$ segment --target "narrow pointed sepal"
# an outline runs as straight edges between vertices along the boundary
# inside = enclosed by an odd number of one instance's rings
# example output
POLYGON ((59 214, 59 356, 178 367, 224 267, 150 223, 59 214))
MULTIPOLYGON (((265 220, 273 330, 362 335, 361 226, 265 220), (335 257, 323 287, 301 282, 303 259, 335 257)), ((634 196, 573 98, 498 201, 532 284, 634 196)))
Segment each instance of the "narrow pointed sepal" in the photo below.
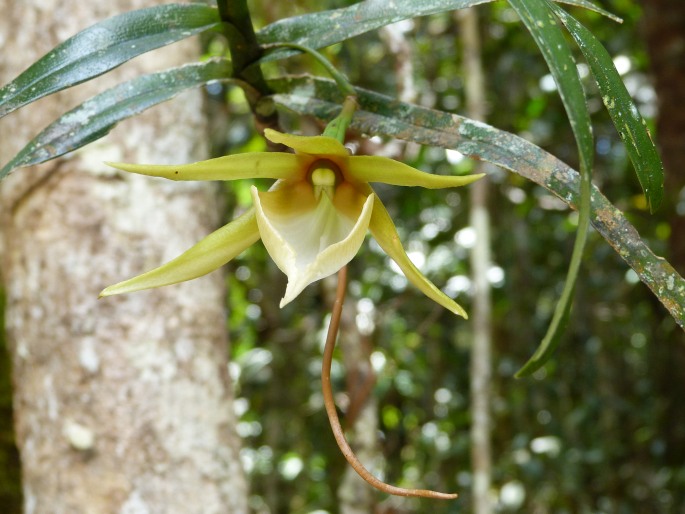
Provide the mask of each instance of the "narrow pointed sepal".
POLYGON ((464 176, 439 175, 423 172, 401 162, 378 156, 354 156, 349 158, 347 173, 356 180, 360 182, 380 182, 392 185, 405 186, 416 186, 431 189, 436 189, 463 186, 474 182, 484 176, 484 174, 462 175, 464 176))
POLYGON ((379 198, 376 196, 369 228, 373 236, 387 255, 395 261, 410 282, 432 300, 454 313, 465 318, 469 318, 463 308, 439 289, 426 277, 420 271, 410 260, 403 247, 396 229, 389 214, 379 198))
POLYGON ((150 165, 107 162, 109 166, 128 172, 180 181, 213 180, 221 181, 254 178, 285 179, 299 179, 312 161, 312 157, 279 152, 254 152, 226 156, 184 165, 150 165))
POLYGON ((252 192, 259 228, 265 247, 276 264, 288 277, 286 292, 280 304, 281 308, 297 297, 304 288, 314 282, 337 272, 355 256, 364 240, 371 218, 375 194, 365 198, 359 193, 353 198, 340 199, 349 205, 340 210, 326 192, 321 192, 319 198, 315 198, 313 190, 306 194, 302 191, 294 192, 290 186, 260 193, 253 185, 252 192))
POLYGON ((130 279, 108 287, 101 292, 98 297, 102 297, 132 292, 174 284, 200 277, 217 269, 228 262, 260 239, 254 209, 251 209, 228 224, 210 234, 178 257, 167 263, 157 268, 130 279))
POLYGON ((282 144, 292 149, 298 154, 320 155, 323 156, 348 157, 349 153, 345 147, 337 140, 331 137, 325 136, 301 136, 283 133, 267 128, 264 132, 265 137, 274 143, 282 144))

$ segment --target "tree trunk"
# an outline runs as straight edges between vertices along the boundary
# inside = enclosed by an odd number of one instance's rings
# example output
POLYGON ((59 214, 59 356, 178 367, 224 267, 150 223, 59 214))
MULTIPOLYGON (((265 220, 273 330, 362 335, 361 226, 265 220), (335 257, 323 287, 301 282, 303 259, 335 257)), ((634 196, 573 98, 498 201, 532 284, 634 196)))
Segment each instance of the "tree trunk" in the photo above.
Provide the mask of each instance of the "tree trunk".
MULTIPOLYGON (((210 184, 180 184, 115 172, 102 164, 103 160, 164 163, 184 162, 207 157, 201 94, 195 91, 119 125, 107 138, 73 154, 38 167, 16 171, 0 187, 2 268, 7 297, 6 326, 13 363, 15 420, 27 514, 130 513, 246 513, 247 487, 240 465, 227 364, 223 279, 220 272, 179 286, 97 301, 98 292, 105 286, 155 266, 181 252, 214 228, 219 222, 218 193, 210 184)), ((0 66, 0 83, 6 83, 54 45, 91 24, 119 12, 154 5, 153 1, 121 0, 92 4, 69 0, 33 2, 0 1, 0 41, 4 50, 0 66)), ((143 72, 181 64, 195 58, 197 45, 185 42, 147 55, 96 81, 47 98, 0 121, 0 160, 6 161, 53 118, 100 90, 143 72)))
POLYGON ((685 213, 682 209, 683 197, 681 192, 685 186, 685 109, 685 21, 685 3, 681 0, 643 0, 645 12, 644 27, 660 110, 657 122, 658 142, 665 167, 667 200, 670 208, 680 203, 680 209, 674 209, 674 215, 671 220, 672 230, 670 263, 682 273, 685 269, 685 238, 678 236, 685 233, 685 213))
MULTIPOLYGON (((473 514, 492 514, 494 505, 491 490, 492 476, 491 434, 492 430, 491 402, 492 392, 492 303, 488 272, 491 265, 490 217, 488 209, 488 181, 484 179, 473 184, 470 198, 469 221, 477 236, 470 258, 471 272, 474 288, 472 317, 473 321, 473 340, 470 365, 470 392, 472 420, 470 432, 471 443, 473 514)), ((456 12, 461 34, 463 52, 467 114, 474 120, 485 121, 486 116, 485 81, 481 56, 481 45, 477 12, 474 8, 456 12)), ((475 173, 483 170, 473 169, 475 173)))
MULTIPOLYGON (((664 209, 668 209, 671 229, 668 260, 682 274, 685 270, 685 152, 685 3, 681 0, 643 0, 645 15, 643 24, 659 105, 659 114, 657 120, 657 140, 665 168, 666 196, 664 209)), ((679 466, 685 457, 685 396, 674 392, 682 390, 685 382, 685 340, 682 331, 675 329, 667 340, 660 340, 653 349, 651 365, 657 379, 657 387, 664 398, 671 398, 665 405, 660 421, 661 431, 669 445, 665 457, 668 464, 679 466)))
MULTIPOLYGON (((346 374, 347 392, 349 402, 343 420, 348 439, 358 457, 367 469, 377 476, 379 467, 383 459, 379 449, 378 434, 378 403, 372 394, 375 383, 375 374, 370 361, 370 334, 365 336, 358 329, 355 321, 356 303, 348 301, 348 308, 343 312, 339 340, 346 374)), ((376 510, 377 492, 363 480, 351 466, 347 465, 337 492, 340 514, 373 514, 376 510)))

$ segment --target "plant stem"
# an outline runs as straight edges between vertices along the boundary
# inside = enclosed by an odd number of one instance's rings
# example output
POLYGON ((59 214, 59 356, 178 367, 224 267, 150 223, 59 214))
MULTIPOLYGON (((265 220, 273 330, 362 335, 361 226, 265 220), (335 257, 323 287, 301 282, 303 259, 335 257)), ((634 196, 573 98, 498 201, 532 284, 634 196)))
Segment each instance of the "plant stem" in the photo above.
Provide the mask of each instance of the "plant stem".
POLYGON ((351 122, 355 111, 358 105, 357 103, 356 96, 347 96, 343 104, 341 111, 338 116, 329 122, 324 130, 323 135, 337 139, 340 143, 344 144, 347 129, 351 122))
POLYGON ((260 128, 268 127, 278 129, 278 115, 270 96, 272 92, 267 84, 261 69, 257 62, 262 57, 262 49, 257 41, 246 0, 218 0, 219 13, 224 25, 224 33, 228 40, 234 77, 247 83, 250 87, 244 88, 247 100, 260 128))
POLYGON ((326 70, 336 82, 342 93, 346 96, 356 96, 356 92, 347 78, 343 73, 336 69, 330 61, 318 51, 309 47, 294 43, 286 43, 276 43, 268 45, 264 48, 291 48, 307 54, 315 58, 326 70))
MULTIPOLYGON (((262 51, 257 41, 246 0, 219 0, 218 5, 220 17, 229 27, 225 34, 228 36, 234 75, 241 77, 245 69, 260 58, 262 51)), ((268 89, 262 75, 261 82, 263 89, 255 83, 250 82, 263 93, 267 93, 268 89)), ((261 70, 256 66, 255 76, 261 75, 261 70)))

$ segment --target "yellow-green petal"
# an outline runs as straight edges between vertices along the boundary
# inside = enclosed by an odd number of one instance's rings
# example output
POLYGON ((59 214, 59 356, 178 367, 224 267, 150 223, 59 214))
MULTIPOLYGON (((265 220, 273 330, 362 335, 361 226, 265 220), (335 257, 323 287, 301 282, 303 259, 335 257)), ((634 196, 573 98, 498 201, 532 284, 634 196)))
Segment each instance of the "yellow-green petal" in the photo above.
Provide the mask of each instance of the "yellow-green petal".
POLYGON ((432 189, 455 187, 469 184, 481 178, 485 174, 479 174, 460 176, 451 176, 439 175, 423 172, 405 164, 388 158, 376 156, 354 156, 349 158, 348 165, 345 171, 350 177, 360 182, 379 182, 401 186, 417 186, 432 189))
POLYGON ((157 268, 130 279, 108 287, 100 293, 100 297, 126 293, 169 285, 197 278, 213 271, 225 264, 260 239, 255 214, 254 207, 228 224, 210 234, 188 250, 173 260, 157 268))
POLYGON ((408 257, 402 245, 396 229, 389 214, 379 198, 376 196, 369 228, 373 236, 386 254, 396 262, 409 281, 413 284, 432 300, 456 314, 466 318, 468 317, 464 309, 440 290, 418 270, 408 257))
POLYGON ((348 157, 349 153, 345 147, 337 140, 331 137, 323 136, 300 136, 283 133, 267 128, 264 132, 265 137, 275 143, 287 146, 299 154, 306 154, 319 156, 323 157, 327 156, 348 157))
POLYGON ((108 165, 124 171, 150 176, 160 177, 173 180, 232 180, 253 178, 289 179, 302 177, 312 161, 311 157, 280 152, 253 152, 251 153, 235 154, 184 165, 149 165, 107 162, 108 165))

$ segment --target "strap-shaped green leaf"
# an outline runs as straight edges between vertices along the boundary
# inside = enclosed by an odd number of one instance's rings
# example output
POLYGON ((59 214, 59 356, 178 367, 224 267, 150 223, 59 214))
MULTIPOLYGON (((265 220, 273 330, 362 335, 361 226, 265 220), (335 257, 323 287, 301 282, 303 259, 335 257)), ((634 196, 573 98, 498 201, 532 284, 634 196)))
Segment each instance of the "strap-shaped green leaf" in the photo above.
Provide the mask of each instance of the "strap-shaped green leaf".
POLYGON ((217 25, 220 21, 217 10, 204 4, 192 3, 162 5, 121 14, 93 25, 80 32, 55 48, 31 66, 13 81, 0 89, 0 117, 42 97, 80 83, 109 71, 136 56, 180 40, 217 25))
POLYGON ((47 127, 26 146, 8 163, 0 171, 0 180, 15 168, 42 163, 83 146, 104 136, 120 121, 135 115, 153 106, 170 99, 182 91, 215 81, 227 81, 231 73, 230 64, 224 60, 214 60, 201 63, 188 65, 153 74, 142 76, 114 87, 88 100, 59 118, 47 127))
MULTIPOLYGON (((577 209, 580 202, 580 177, 578 173, 552 155, 533 144, 515 135, 457 115, 428 109, 400 102, 386 96, 356 88, 360 105, 350 127, 362 133, 384 135, 425 145, 454 149, 466 155, 487 161, 518 174, 544 187, 571 207, 577 209)), ((615 207, 593 185, 592 192, 591 224, 635 271, 640 278, 668 310, 678 324, 685 329, 685 280, 668 262, 653 253, 623 214, 615 207)), ((270 86, 279 93, 273 97, 276 103, 300 115, 308 115, 327 121, 335 117, 340 109, 342 98, 334 82, 303 77, 289 77, 269 82, 270 86)))
POLYGON ((536 351, 515 376, 520 377, 529 375, 541 367, 550 358, 558 344, 569 317, 575 287, 589 228, 591 183, 591 173, 593 164, 594 148, 591 123, 585 95, 574 60, 557 19, 548 0, 508 0, 532 35, 543 55, 554 78, 572 128, 577 144, 579 155, 581 179, 580 187, 581 195, 577 233, 564 287, 545 336, 536 351))
POLYGON ((645 122, 634 103, 614 65, 611 57, 604 47, 592 33, 575 19, 558 6, 553 6, 555 12, 574 38, 588 63, 597 83, 604 103, 616 128, 624 143, 646 197, 649 207, 652 212, 658 208, 663 198, 664 171, 663 165, 645 122))
MULTIPOLYGON (((365 0, 348 7, 296 16, 280 20, 265 27, 257 33, 258 41, 262 44, 285 42, 295 43, 316 49, 325 47, 401 20, 471 7, 490 2, 494 0, 423 0, 419 2, 412 0, 365 0)), ((593 10, 617 21, 621 20, 587 0, 559 0, 572 5, 593 10)), ((266 55, 261 61, 275 60, 295 54, 293 50, 279 50, 266 55)))
MULTIPOLYGON (((493 0, 424 0, 420 2, 405 0, 390 2, 386 0, 364 0, 348 7, 318 12, 282 19, 263 28, 257 34, 258 41, 263 44, 282 42, 295 43, 312 48, 321 48, 405 19, 469 7, 489 2, 493 0)), ((263 60, 270 60, 297 53, 288 49, 270 54, 263 60)))

